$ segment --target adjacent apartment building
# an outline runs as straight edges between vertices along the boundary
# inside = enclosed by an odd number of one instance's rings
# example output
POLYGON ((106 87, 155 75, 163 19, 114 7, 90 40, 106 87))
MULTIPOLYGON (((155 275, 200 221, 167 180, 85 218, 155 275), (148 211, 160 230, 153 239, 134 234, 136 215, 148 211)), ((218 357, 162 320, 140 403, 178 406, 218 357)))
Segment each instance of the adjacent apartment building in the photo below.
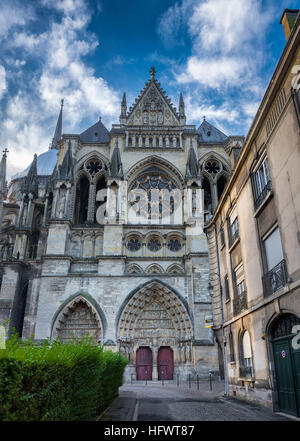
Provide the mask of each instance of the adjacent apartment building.
POLYGON ((220 366, 228 383, 228 391, 230 395, 263 404, 280 411, 300 417, 300 217, 300 20, 299 10, 285 10, 281 20, 287 40, 286 45, 251 127, 243 148, 231 146, 230 152, 233 171, 216 209, 205 229, 209 244, 211 273, 210 285, 213 302, 213 314, 215 335, 219 346, 220 366))

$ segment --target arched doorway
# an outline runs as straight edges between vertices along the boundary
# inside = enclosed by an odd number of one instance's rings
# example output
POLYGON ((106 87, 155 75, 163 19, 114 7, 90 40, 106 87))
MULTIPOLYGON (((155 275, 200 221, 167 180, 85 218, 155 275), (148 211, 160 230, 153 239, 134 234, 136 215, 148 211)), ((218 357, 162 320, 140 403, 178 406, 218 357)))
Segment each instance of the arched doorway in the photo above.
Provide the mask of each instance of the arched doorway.
POLYGON ((91 336, 96 343, 100 343, 103 337, 102 325, 99 317, 96 311, 86 299, 80 296, 74 300, 64 308, 58 316, 55 323, 53 335, 53 338, 59 338, 63 343, 71 342, 73 339, 80 340, 87 335, 91 336))
POLYGON ((157 281, 152 281, 147 283, 135 291, 129 298, 120 314, 118 330, 118 337, 122 348, 128 357, 133 362, 126 367, 131 371, 136 370, 135 361, 136 350, 143 347, 148 347, 152 349, 154 366, 153 373, 153 379, 158 380, 157 363, 157 355, 160 348, 172 348, 174 352, 174 357, 173 361, 175 369, 180 370, 185 370, 192 362, 192 357, 191 344, 193 333, 192 325, 186 305, 173 290, 161 282, 157 281))
POLYGON ((296 325, 300 325, 300 319, 296 316, 292 314, 283 314, 276 319, 270 329, 271 335, 271 340, 273 351, 278 396, 279 408, 280 411, 300 417, 300 349, 297 349, 294 343, 295 334, 292 333, 293 329, 296 325))
POLYGON ((153 364, 152 357, 152 352, 150 348, 148 347, 142 347, 137 350, 136 357, 136 376, 137 380, 152 380, 152 368, 153 364))
POLYGON ((158 380, 173 380, 173 373, 174 369, 173 364, 174 366, 173 359, 173 350, 169 347, 161 347, 158 352, 157 359, 158 380))

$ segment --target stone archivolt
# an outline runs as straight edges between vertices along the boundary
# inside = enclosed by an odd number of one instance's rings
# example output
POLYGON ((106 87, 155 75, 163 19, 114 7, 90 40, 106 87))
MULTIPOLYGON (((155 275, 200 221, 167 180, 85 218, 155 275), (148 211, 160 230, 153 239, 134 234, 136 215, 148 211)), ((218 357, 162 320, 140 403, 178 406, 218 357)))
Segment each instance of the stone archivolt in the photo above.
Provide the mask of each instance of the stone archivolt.
POLYGON ((100 342, 103 338, 102 326, 101 321, 97 313, 84 297, 79 296, 63 309, 63 310, 59 315, 54 326, 53 338, 59 337, 64 342, 72 341, 73 338, 80 340, 83 336, 88 334, 93 337, 96 342, 100 342))
POLYGON ((118 334, 119 333, 120 351, 126 354, 131 361, 134 361, 135 353, 138 348, 142 346, 149 346, 155 353, 162 346, 170 346, 174 351, 176 362, 185 362, 190 361, 191 355, 189 351, 189 344, 192 338, 192 325, 188 314, 185 307, 178 297, 172 290, 158 282, 152 282, 134 294, 127 304, 120 318, 118 334))

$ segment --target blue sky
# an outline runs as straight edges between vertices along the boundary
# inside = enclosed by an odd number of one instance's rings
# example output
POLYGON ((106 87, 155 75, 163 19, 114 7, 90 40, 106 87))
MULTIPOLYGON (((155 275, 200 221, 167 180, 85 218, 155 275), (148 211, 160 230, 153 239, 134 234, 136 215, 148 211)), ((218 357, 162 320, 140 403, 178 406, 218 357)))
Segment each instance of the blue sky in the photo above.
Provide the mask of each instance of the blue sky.
POLYGON ((227 134, 246 135, 285 44, 285 38, 279 21, 284 8, 297 8, 297 0, 130 0, 2 0, 0 14, 0 146, 9 148, 8 163, 8 175, 21 171, 31 162, 33 154, 46 151, 53 136, 61 98, 65 99, 63 133, 80 133, 98 120, 100 115, 108 128, 119 122, 120 104, 123 91, 127 91, 127 101, 130 106, 149 77, 150 66, 154 65, 161 84, 177 108, 179 92, 183 92, 186 107, 187 123, 199 125, 203 116, 227 134))

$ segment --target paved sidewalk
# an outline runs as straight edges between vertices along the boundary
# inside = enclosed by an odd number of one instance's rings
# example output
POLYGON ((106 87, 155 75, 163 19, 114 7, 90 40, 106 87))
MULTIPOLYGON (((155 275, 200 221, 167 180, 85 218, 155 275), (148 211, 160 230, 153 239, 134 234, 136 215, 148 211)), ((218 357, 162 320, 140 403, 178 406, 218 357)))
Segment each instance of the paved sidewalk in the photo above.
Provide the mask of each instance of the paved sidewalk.
POLYGON ((136 382, 132 384, 124 384, 119 390, 120 395, 115 401, 109 410, 101 419, 107 421, 211 421, 290 421, 288 417, 274 413, 269 409, 262 406, 251 404, 232 398, 227 398, 223 397, 224 386, 223 382, 214 381, 210 392, 209 382, 200 382, 198 391, 196 382, 192 384, 192 389, 189 389, 188 383, 182 384, 178 388, 175 382, 166 382, 163 386, 161 382, 150 381, 146 386, 145 382, 136 382))

